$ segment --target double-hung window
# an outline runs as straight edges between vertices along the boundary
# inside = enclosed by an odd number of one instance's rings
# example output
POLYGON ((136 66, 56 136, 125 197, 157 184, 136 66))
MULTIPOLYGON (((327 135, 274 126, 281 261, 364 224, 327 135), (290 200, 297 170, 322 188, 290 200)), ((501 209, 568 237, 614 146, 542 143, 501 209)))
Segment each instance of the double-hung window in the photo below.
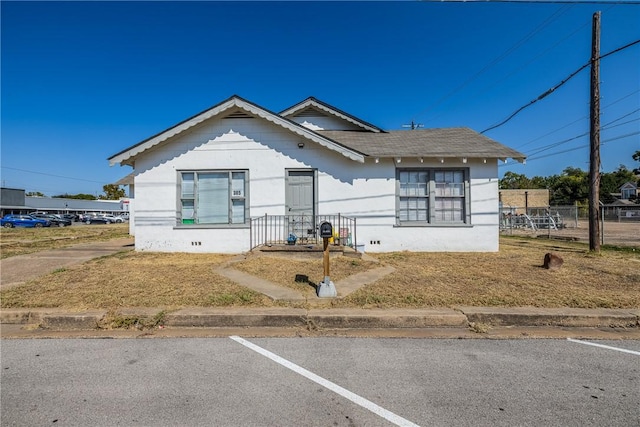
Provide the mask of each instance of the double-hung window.
POLYGON ((245 224, 248 216, 248 205, 246 197, 248 184, 248 171, 192 171, 180 173, 180 224, 205 224, 216 225, 245 224))
POLYGON ((433 172, 435 187, 435 222, 446 222, 465 223, 465 193, 464 170, 456 170, 436 171, 433 172))
POLYGON ((399 173, 399 210, 398 215, 400 223, 411 222, 415 223, 420 222, 427 223, 429 216, 429 193, 428 189, 429 177, 428 171, 422 170, 401 170, 399 173))
POLYGON ((397 217, 399 225, 455 224, 468 224, 470 220, 470 203, 468 169, 397 169, 397 217))

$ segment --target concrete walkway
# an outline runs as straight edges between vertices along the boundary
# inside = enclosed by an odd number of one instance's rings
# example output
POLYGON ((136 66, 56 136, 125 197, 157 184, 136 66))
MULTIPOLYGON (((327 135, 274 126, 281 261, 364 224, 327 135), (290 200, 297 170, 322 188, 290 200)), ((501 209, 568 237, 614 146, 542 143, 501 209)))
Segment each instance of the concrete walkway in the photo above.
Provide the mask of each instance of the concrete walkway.
POLYGON ((59 249, 42 251, 29 254, 11 257, 0 260, 0 289, 16 286, 59 269, 84 262, 92 259, 126 250, 134 250, 134 238, 127 238, 81 244, 59 249))
MULTIPOLYGON (((230 261, 225 265, 215 270, 215 272, 243 286, 268 296, 275 301, 289 301, 296 302, 308 300, 308 296, 288 287, 284 287, 266 280, 232 268, 234 263, 242 261, 247 257, 243 255, 239 255, 230 261)), ((373 283, 396 270, 392 267, 382 267, 352 275, 334 284, 340 299, 368 284, 373 283)))

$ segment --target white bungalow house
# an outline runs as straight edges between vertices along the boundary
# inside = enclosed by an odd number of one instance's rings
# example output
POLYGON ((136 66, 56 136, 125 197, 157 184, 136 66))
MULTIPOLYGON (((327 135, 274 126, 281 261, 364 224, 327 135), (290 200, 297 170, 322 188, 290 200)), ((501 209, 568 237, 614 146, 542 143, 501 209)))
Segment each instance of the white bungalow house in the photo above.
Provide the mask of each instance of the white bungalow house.
POLYGON ((216 105, 110 157, 109 163, 133 166, 134 184, 130 186, 131 233, 135 235, 135 250, 170 252, 241 253, 261 244, 284 242, 293 234, 300 244, 317 237, 318 223, 327 220, 333 224, 335 240, 371 252, 408 251, 497 251, 499 242, 498 161, 510 158, 524 160, 524 155, 467 128, 421 129, 389 132, 311 97, 277 114, 235 95, 216 105))
POLYGON ((636 199, 640 193, 637 185, 633 182, 627 182, 620 187, 620 199, 625 200, 636 199))

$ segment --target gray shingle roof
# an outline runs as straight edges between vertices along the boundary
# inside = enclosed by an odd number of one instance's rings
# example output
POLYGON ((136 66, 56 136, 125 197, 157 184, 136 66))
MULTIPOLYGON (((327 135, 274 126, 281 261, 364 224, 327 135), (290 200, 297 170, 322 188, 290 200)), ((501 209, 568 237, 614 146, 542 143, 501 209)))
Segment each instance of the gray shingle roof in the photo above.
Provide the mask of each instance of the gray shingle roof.
POLYGON ((484 158, 511 158, 523 160, 526 156, 468 128, 444 128, 440 129, 422 129, 399 131, 388 131, 384 133, 380 133, 349 131, 315 131, 318 133, 340 144, 372 157, 407 157, 411 156, 448 158, 455 157, 484 158))

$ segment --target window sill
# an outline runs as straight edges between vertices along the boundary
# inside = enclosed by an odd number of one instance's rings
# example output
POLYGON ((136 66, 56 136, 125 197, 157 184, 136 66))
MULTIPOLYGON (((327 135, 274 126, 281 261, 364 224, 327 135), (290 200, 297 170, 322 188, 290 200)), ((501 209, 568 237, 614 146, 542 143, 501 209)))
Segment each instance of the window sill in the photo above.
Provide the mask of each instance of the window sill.
POLYGON ((400 224, 395 224, 393 228, 473 228, 473 224, 459 223, 404 223, 400 224))
POLYGON ((251 225, 247 224, 180 224, 173 227, 175 229, 185 230, 186 229, 249 229, 251 225))

